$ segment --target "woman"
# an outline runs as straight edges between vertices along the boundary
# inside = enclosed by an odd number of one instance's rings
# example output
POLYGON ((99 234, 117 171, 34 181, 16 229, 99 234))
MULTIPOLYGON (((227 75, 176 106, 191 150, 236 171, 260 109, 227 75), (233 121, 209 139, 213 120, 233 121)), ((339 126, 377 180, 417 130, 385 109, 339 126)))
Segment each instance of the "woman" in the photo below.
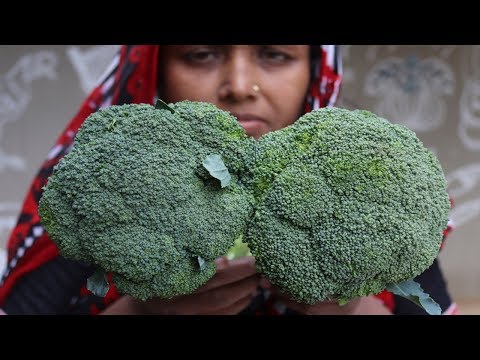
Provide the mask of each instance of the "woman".
MULTIPOLYGON (((322 302, 309 306, 290 301, 256 273, 254 258, 249 257, 228 261, 224 258, 217 259, 218 270, 213 278, 193 294, 168 300, 155 299, 143 303, 128 296, 121 297, 113 286, 104 299, 93 296, 84 286, 93 269, 58 256, 58 250, 43 230, 37 214, 37 204, 43 187, 55 164, 70 150, 75 133, 88 115, 102 107, 113 104, 136 103, 154 103, 158 96, 168 103, 185 100, 210 102, 235 115, 248 134, 257 138, 270 131, 280 129, 292 123, 302 114, 316 108, 333 105, 338 94, 341 77, 341 65, 336 46, 279 45, 237 45, 227 46, 187 45, 182 46, 124 46, 115 60, 113 70, 84 102, 79 112, 57 141, 27 195, 22 213, 8 243, 9 263, 0 288, 0 306, 7 314, 32 313, 177 314, 299 313, 304 314, 380 314, 421 312, 421 309, 402 301, 389 293, 357 299, 342 307, 333 302, 322 302)), ((423 275, 422 287, 446 310, 452 305, 440 271, 436 263, 423 275)))

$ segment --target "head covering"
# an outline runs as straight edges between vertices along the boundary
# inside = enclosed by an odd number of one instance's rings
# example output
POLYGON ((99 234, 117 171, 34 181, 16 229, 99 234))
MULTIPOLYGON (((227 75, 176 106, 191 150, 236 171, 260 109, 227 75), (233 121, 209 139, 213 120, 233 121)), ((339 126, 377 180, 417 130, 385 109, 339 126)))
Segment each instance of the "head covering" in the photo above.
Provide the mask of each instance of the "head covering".
MULTIPOLYGON (((119 50, 99 83, 91 92, 81 106, 79 110, 60 135, 48 154, 46 159, 32 183, 24 201, 18 221, 11 234, 7 244, 8 256, 6 269, 0 281, 0 307, 15 283, 25 274, 35 269, 58 256, 58 249, 41 225, 38 213, 38 204, 43 188, 57 163, 72 147, 75 135, 83 122, 90 114, 100 109, 114 104, 139 103, 146 103, 153 104, 156 96, 157 84, 157 68, 159 53, 161 46, 153 45, 124 45, 119 50)), ((338 46, 332 45, 320 45, 312 48, 321 56, 315 56, 312 65, 312 80, 305 104, 305 112, 334 104, 340 90, 341 74, 341 60, 338 46)), ((105 301, 109 302, 108 295, 116 297, 116 291, 109 291, 105 301)))

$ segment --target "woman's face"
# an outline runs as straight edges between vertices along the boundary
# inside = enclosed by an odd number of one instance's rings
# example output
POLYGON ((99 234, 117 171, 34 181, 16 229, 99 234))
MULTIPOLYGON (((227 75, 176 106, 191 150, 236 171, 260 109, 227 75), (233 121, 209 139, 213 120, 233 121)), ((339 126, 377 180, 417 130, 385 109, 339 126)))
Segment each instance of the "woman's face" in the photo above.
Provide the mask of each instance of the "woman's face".
POLYGON ((210 102, 222 109, 230 112, 238 119, 248 135, 257 138, 273 130, 280 129, 293 123, 302 113, 310 77, 309 45, 174 45, 176 46, 162 46, 160 62, 160 98, 167 102, 175 102, 185 100, 210 102))

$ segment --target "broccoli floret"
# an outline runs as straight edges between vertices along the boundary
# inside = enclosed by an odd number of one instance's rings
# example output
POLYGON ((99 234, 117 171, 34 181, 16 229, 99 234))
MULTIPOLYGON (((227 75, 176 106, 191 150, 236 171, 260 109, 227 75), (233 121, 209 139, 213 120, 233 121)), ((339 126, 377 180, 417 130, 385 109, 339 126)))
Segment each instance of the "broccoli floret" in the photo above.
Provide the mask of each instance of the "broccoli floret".
POLYGON ((253 198, 240 176, 247 172, 246 167, 255 150, 255 141, 247 136, 234 117, 210 104, 184 101, 158 109, 148 104, 114 105, 92 114, 85 121, 76 136, 73 148, 55 167, 39 203, 39 213, 43 224, 63 256, 94 265, 105 272, 113 272, 113 280, 119 291, 144 300, 156 296, 167 298, 192 292, 212 277, 215 271, 214 259, 225 254, 243 232, 253 208, 253 198), (232 176, 227 187, 222 187, 203 165, 204 159, 217 154, 232 176))
POLYGON ((259 139, 253 176, 254 191, 257 201, 255 213, 244 237, 256 259, 257 268, 282 290, 299 302, 312 303, 327 299, 348 299, 378 293, 391 284, 410 279, 423 272, 431 265, 438 254, 448 218, 449 204, 445 178, 438 160, 421 142, 412 131, 403 126, 394 124, 367 111, 352 111, 336 108, 324 108, 304 115, 291 126, 268 134, 259 139))

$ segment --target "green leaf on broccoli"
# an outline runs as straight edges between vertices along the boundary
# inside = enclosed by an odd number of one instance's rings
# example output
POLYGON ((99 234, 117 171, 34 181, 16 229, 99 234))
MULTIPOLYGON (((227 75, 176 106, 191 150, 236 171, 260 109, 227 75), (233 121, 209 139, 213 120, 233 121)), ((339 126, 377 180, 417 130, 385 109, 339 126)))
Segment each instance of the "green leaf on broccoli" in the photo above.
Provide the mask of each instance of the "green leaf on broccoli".
POLYGON ((176 112, 173 109, 160 99, 158 99, 155 106, 156 109, 162 109, 169 110, 172 114, 176 112))
POLYGON ((403 297, 413 302, 419 306, 423 307, 428 314, 433 315, 441 315, 441 309, 439 305, 426 293, 424 291, 419 284, 412 280, 408 280, 403 282, 395 284, 388 285, 386 289, 391 292, 395 294, 403 297))
POLYGON ((93 293, 95 295, 100 297, 104 297, 107 293, 109 289, 109 284, 105 272, 97 270, 94 274, 87 279, 87 289, 93 293))
POLYGON ((223 162, 220 155, 216 154, 207 156, 203 162, 203 165, 208 172, 209 172, 211 176, 219 180, 222 188, 226 187, 229 183, 231 179, 231 175, 229 173, 227 168, 223 162))

